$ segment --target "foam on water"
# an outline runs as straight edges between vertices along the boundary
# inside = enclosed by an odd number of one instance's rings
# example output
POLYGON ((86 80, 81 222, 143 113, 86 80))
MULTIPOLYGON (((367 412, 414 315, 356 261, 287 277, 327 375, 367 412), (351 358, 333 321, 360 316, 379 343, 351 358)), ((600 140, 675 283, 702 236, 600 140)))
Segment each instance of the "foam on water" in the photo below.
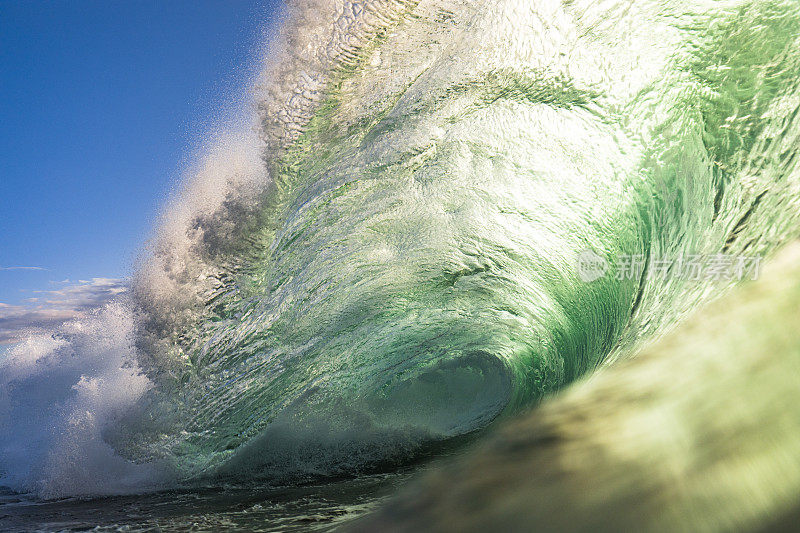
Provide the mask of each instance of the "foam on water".
POLYGON ((91 494, 118 494, 155 486, 164 478, 155 465, 138 465, 122 459, 103 438, 103 432, 139 400, 152 385, 138 368, 133 340, 134 322, 126 302, 119 301, 99 310, 90 318, 66 323, 50 335, 36 335, 11 348, 3 361, 0 376, 0 412, 3 431, 0 435, 0 447, 2 451, 3 483, 15 488, 48 496, 91 494))

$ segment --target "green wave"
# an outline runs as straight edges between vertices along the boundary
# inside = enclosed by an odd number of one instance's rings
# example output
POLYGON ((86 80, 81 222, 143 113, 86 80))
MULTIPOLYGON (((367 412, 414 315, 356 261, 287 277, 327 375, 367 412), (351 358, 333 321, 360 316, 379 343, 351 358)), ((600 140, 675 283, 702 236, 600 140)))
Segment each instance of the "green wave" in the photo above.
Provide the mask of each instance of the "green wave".
MULTIPOLYGON (((131 458, 169 457, 185 478, 222 475, 276 477, 345 474, 383 462, 406 460, 430 443, 468 434, 539 400, 598 367, 627 355, 733 282, 729 279, 688 279, 674 270, 656 276, 655 262, 694 256, 761 257, 796 233, 799 208, 797 155, 800 133, 800 8, 795 1, 680 2, 676 1, 541 3, 508 0, 500 2, 396 2, 349 53, 332 62, 311 112, 290 144, 275 149, 268 134, 278 115, 264 115, 263 188, 246 202, 230 192, 215 211, 196 215, 181 236, 191 241, 180 264, 165 274, 189 302, 166 307, 143 277, 137 290, 146 370, 156 384, 145 408, 115 431, 116 447, 131 458), (610 266, 605 275, 587 283, 576 266, 587 250, 610 266), (647 265, 641 272, 625 272, 624 262, 635 255, 647 265)), ((299 89, 279 101, 290 110, 299 89)), ((175 252, 164 246, 155 259, 175 252)))

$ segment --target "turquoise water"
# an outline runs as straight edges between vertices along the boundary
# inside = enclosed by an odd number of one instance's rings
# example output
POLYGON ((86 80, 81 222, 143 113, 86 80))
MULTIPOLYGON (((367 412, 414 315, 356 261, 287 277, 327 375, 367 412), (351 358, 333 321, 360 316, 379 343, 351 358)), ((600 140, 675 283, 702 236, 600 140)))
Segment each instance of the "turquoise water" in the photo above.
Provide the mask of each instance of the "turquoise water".
POLYGON ((797 233, 800 129, 800 8, 795 1, 479 2, 406 2, 398 1, 299 3, 290 13, 254 87, 254 123, 219 135, 169 206, 133 283, 132 297, 111 306, 86 323, 16 346, 2 368, 4 433, 0 438, 0 483, 45 497, 137 493, 159 489, 247 482, 275 486, 396 469, 437 443, 464 436, 524 409, 597 367, 628 356, 703 301, 756 270, 732 276, 739 259, 760 259, 797 233), (581 268, 586 256, 602 267, 596 279, 581 268), (708 263, 725 256, 732 263, 713 276, 708 263), (682 266, 700 258, 706 274, 694 275, 682 266))

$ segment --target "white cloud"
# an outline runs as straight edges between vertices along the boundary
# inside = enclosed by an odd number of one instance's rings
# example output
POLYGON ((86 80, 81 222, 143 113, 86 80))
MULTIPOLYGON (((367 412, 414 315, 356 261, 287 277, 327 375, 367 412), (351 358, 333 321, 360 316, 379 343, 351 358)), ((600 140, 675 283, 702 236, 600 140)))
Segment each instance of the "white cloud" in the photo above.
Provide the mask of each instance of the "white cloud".
POLYGON ((0 267, 0 271, 10 271, 21 270, 42 271, 46 271, 49 270, 43 267, 35 266, 13 266, 9 267, 0 267))
POLYGON ((56 327, 67 320, 86 317, 88 313, 127 291, 127 284, 125 280, 106 278, 94 278, 90 280, 82 280, 78 283, 68 284, 54 290, 34 291, 38 297, 26 299, 22 305, 11 305, 0 302, 0 345, 19 341, 32 333, 40 333, 56 327))

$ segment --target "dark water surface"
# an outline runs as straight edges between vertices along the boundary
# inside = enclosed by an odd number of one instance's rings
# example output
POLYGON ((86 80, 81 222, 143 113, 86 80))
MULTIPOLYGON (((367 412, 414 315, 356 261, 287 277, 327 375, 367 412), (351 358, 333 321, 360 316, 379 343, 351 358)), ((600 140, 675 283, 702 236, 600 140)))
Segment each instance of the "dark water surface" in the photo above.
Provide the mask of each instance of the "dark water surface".
POLYGON ((278 531, 329 531, 372 510, 389 495, 411 474, 408 470, 399 473, 370 475, 352 479, 294 487, 219 487, 188 491, 169 491, 143 495, 118 496, 93 499, 64 499, 45 501, 14 493, 6 488, 0 488, 0 531, 8 532, 51 531, 217 531, 221 530, 265 532, 278 531))

